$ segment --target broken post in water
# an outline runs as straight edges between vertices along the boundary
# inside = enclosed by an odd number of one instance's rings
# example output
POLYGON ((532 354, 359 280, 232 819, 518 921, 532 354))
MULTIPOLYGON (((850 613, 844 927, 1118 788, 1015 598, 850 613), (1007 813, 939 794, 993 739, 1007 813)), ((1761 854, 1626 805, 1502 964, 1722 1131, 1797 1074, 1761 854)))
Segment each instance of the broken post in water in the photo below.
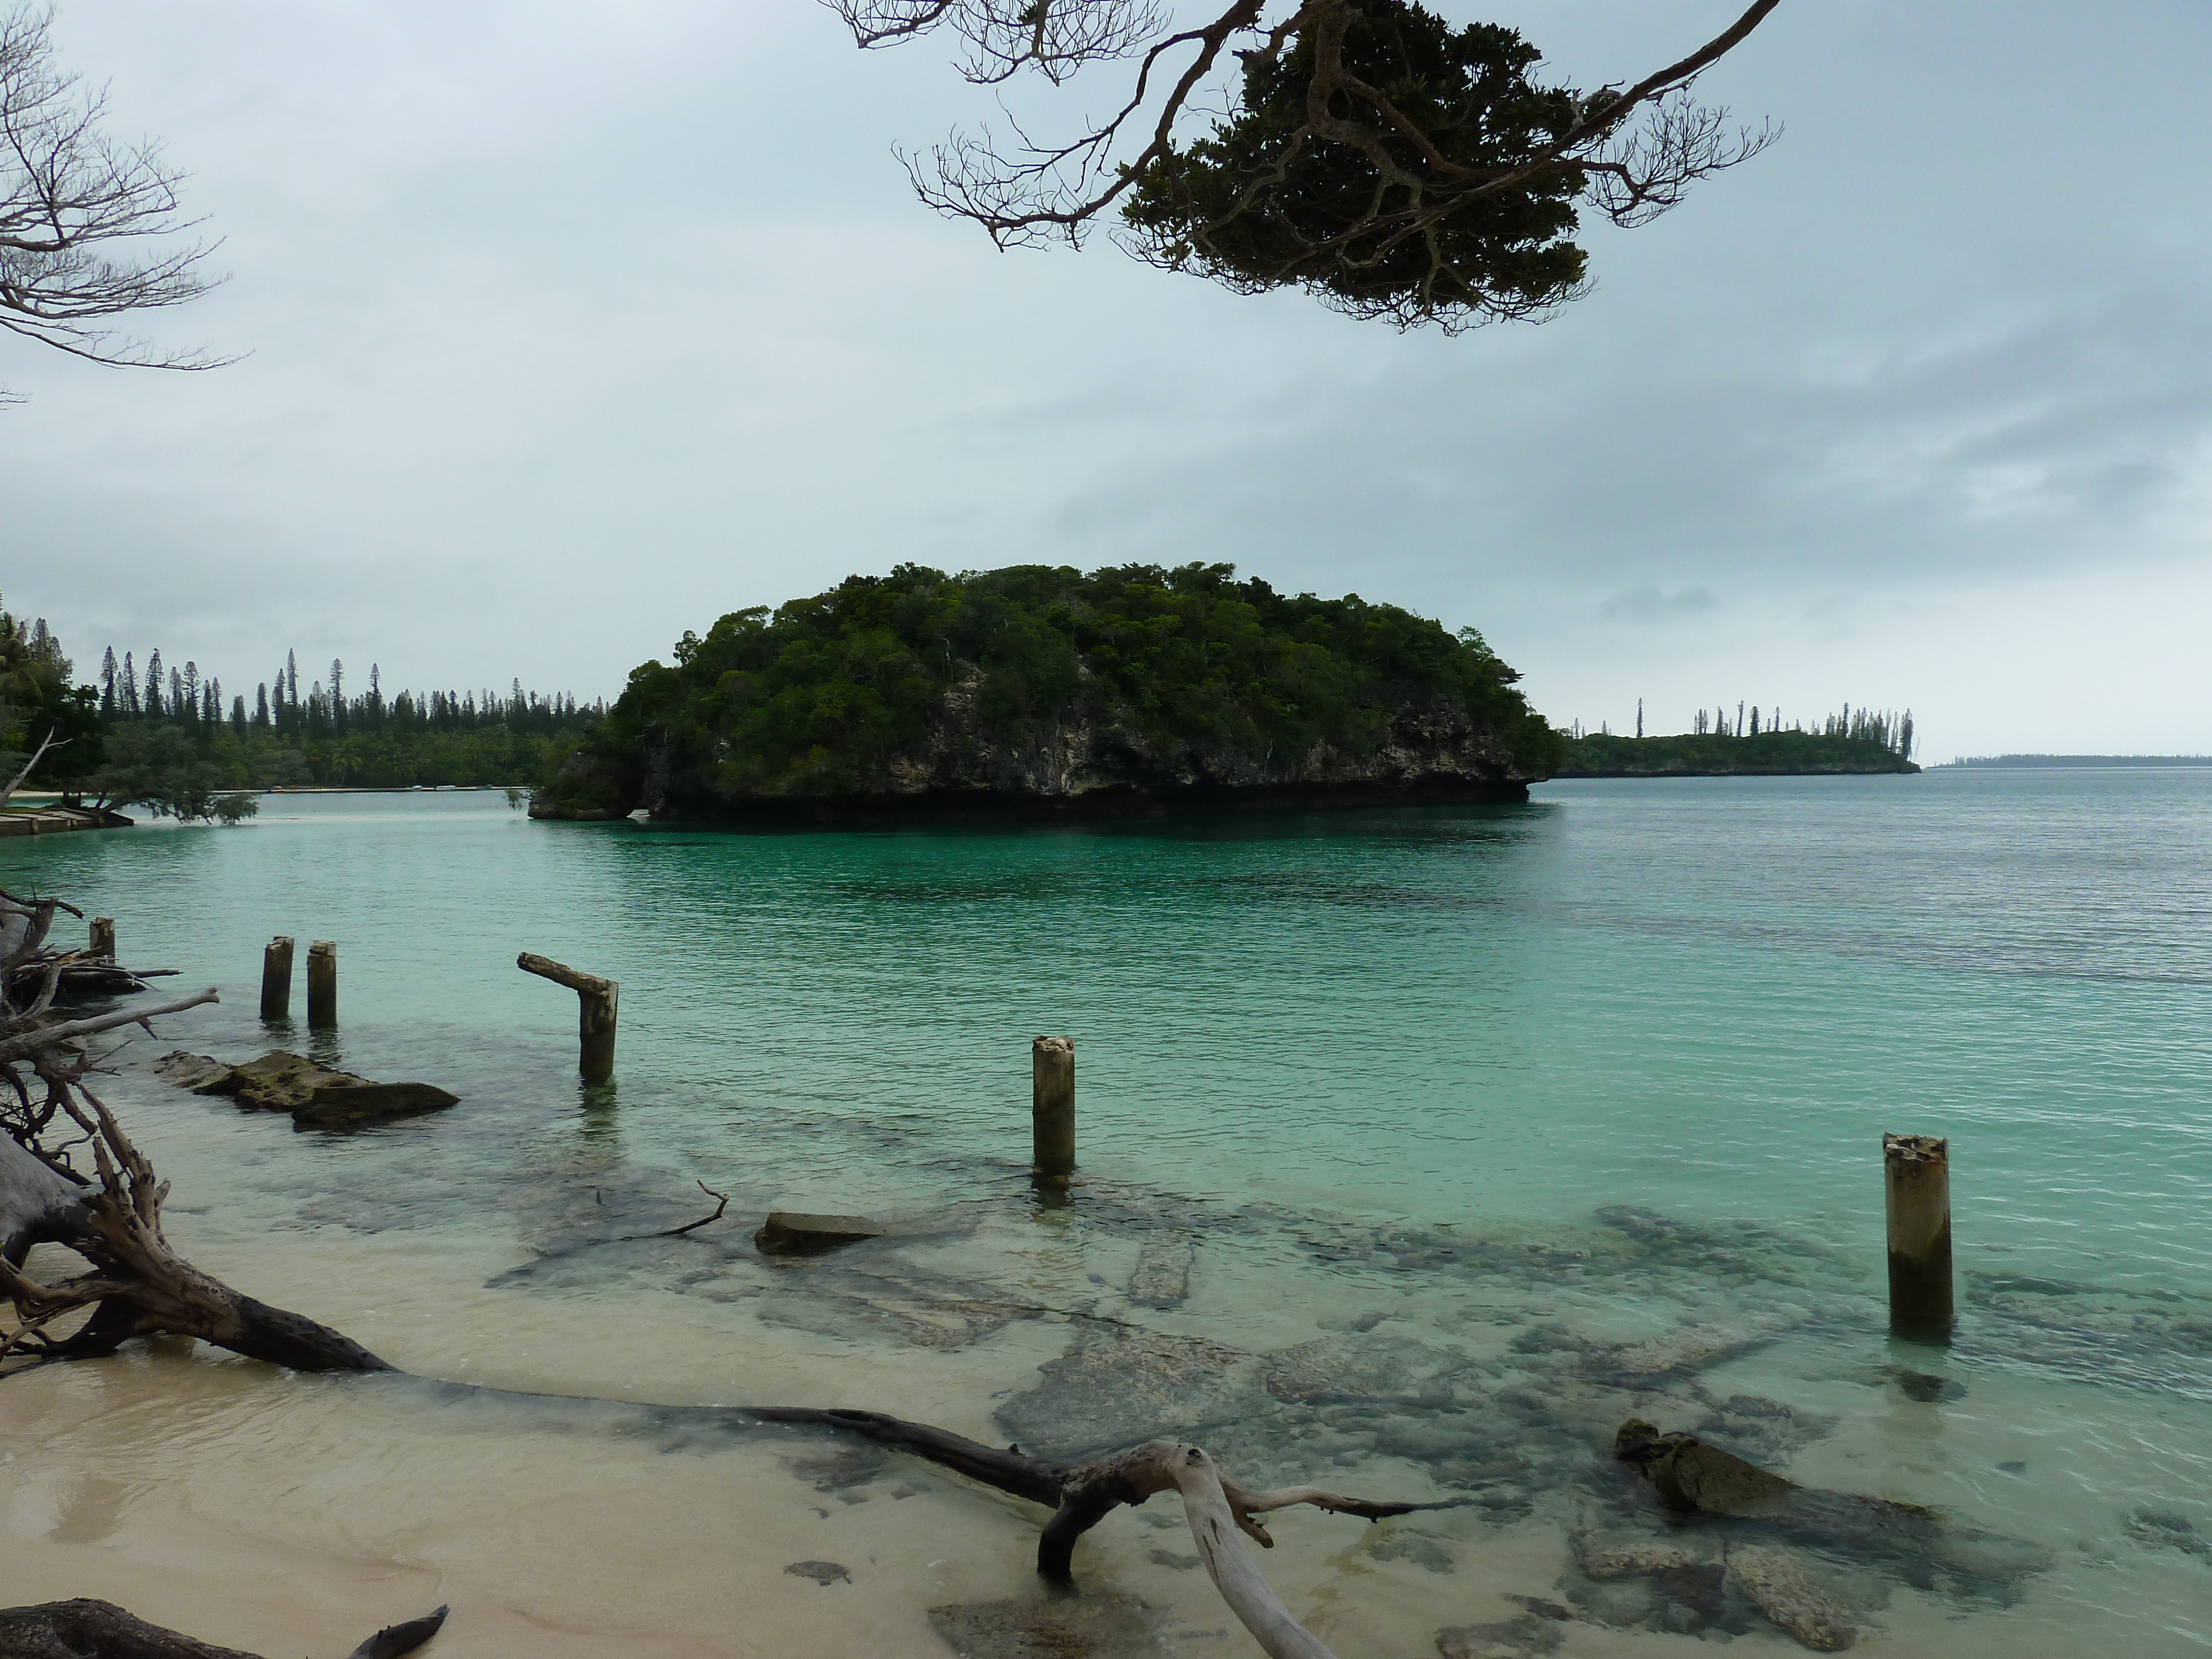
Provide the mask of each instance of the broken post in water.
POLYGON ((310 1026, 335 1026, 337 1020, 337 968, 335 941, 318 940, 311 943, 307 964, 307 1020, 310 1026))
POLYGON ((115 958, 115 924, 112 917, 95 916, 89 921, 89 951, 94 957, 112 961, 115 958))
POLYGON ((1950 1207, 1948 1176, 1948 1139, 1927 1136, 1884 1134, 1888 1269, 1893 1333, 1920 1340, 1948 1341, 1954 1320, 1950 1207))
POLYGON ((260 1017, 264 1022, 288 1020, 293 969, 295 939, 290 936, 276 936, 265 948, 260 1003, 260 1017))
POLYGON ((616 1041, 619 985, 617 981, 582 972, 526 951, 518 955, 517 966, 525 971, 555 981, 577 992, 580 1000, 580 1073, 587 1082, 604 1082, 612 1076, 616 1041))
POLYGON ((1033 1138, 1035 1171, 1040 1176, 1064 1180, 1075 1168, 1074 1042, 1067 1036, 1038 1036, 1033 1040, 1033 1138))

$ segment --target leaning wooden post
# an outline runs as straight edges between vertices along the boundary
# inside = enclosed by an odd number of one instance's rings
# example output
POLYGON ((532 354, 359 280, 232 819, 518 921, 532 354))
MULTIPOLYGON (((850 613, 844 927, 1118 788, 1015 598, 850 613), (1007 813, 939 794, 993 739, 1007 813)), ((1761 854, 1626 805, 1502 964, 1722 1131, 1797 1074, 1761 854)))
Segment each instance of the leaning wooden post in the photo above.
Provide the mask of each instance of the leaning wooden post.
POLYGON ((265 948, 260 1005, 260 1018, 265 1022, 288 1020, 292 981, 295 939, 290 936, 276 936, 265 948))
POLYGON ((89 925, 89 951, 94 957, 112 961, 116 954, 114 920, 109 917, 97 916, 91 919, 89 925))
POLYGON ((1948 1175, 1948 1139, 1923 1135, 1883 1135, 1886 1176, 1888 1271, 1893 1332, 1922 1340, 1948 1341, 1954 1321, 1951 1224, 1948 1175))
POLYGON ((1074 1044, 1067 1036, 1038 1036, 1033 1040, 1033 1143, 1036 1175, 1051 1179, 1066 1179, 1075 1169, 1074 1044))
POLYGON ((526 951, 518 955, 517 964, 521 969, 576 990, 580 1000, 580 1073, 587 1082, 604 1082, 612 1076, 617 1031, 619 987, 617 981, 581 972, 526 951))
POLYGON ((337 1019, 337 966, 335 941, 319 940, 311 942, 307 965, 307 1021, 311 1027, 336 1025, 337 1019))

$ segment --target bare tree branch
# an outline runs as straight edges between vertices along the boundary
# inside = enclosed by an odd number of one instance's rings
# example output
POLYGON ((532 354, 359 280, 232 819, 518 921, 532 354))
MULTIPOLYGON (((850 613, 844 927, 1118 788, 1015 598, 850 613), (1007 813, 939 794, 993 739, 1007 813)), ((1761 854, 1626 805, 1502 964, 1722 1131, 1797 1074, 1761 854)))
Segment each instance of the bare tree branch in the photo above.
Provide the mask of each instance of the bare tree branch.
POLYGON ((201 268, 214 246, 197 240, 176 243, 201 222, 184 216, 177 189, 182 176, 165 162, 155 143, 121 144, 102 132, 106 96, 54 68, 48 35, 52 10, 31 0, 10 0, 0 12, 0 328, 88 361, 110 365, 198 370, 230 361, 202 351, 167 352, 114 331, 107 320, 184 304, 215 284, 201 268))
POLYGON ((4 806, 20 787, 50 748, 57 746, 53 730, 50 729, 46 736, 21 769, 3 788, 0 788, 0 806, 4 806))

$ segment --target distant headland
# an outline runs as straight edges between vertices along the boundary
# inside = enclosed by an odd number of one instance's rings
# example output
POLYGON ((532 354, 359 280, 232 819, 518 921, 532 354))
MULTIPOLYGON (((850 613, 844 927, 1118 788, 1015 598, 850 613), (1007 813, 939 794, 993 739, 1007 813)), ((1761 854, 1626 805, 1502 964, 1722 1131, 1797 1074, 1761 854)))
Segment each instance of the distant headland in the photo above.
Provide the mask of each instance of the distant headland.
POLYGON ((1956 758, 1930 769, 1945 770, 1960 769, 2117 769, 2212 768, 2212 755, 2110 755, 2021 753, 1956 758))
POLYGON ((1809 731, 1798 722, 1784 726, 1771 717, 1762 725, 1759 710, 1739 708, 1732 720, 1726 709, 1698 711, 1689 734, 1644 737, 1639 704, 1637 737, 1571 730, 1565 756, 1553 775, 1559 778, 1638 778, 1709 776, 1824 775, 1917 773, 1922 769, 1910 759, 1914 740, 1913 717, 1846 706, 1840 714, 1824 716, 1809 731))
POLYGON ((1518 677, 1470 628, 1460 630, 1358 596, 1285 595, 1223 564, 1129 565, 1092 571, 1036 565, 954 574, 904 563, 885 576, 853 576, 825 593, 724 616, 703 637, 686 633, 672 664, 645 663, 599 727, 556 754, 531 811, 540 817, 609 820, 643 807, 657 817, 754 823, 844 823, 1083 818, 1173 811, 1520 801, 1559 765, 1567 741, 1514 688, 1518 677))

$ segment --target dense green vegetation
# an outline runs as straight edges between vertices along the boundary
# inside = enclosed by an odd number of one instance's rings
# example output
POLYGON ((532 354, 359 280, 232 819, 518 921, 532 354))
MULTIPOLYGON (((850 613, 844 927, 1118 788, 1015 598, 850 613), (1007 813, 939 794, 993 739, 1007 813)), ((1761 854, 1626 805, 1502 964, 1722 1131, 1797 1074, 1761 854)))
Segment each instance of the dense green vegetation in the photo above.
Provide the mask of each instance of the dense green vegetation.
POLYGON ((1919 769, 1895 748, 1869 738, 1783 729, 1740 736, 1729 732, 1634 738, 1594 732, 1570 740, 1563 763, 1554 775, 1561 777, 1720 775, 1768 775, 1904 772, 1919 769))
POLYGON ((96 768, 100 760, 100 736, 96 694, 92 688, 71 685, 71 665, 43 619, 26 624, 0 608, 0 787, 11 779, 49 734, 56 742, 38 769, 38 780, 62 788, 96 768))
MULTIPOLYGON (((1299 31, 1286 52, 1246 53, 1241 106, 1186 149, 1170 148, 1139 171, 1122 211, 1157 263, 1202 274, 1243 293, 1302 283, 1352 315, 1415 319, 1537 316, 1583 289, 1586 252, 1571 240, 1588 176, 1572 165, 1534 172, 1518 187, 1472 198, 1431 218, 1413 221, 1389 197, 1409 185, 1414 198, 1454 189, 1453 168, 1503 173, 1550 149, 1575 126, 1579 106, 1574 92, 1530 80, 1543 54, 1507 26, 1477 22, 1459 29, 1419 5, 1371 0, 1352 11, 1331 47, 1345 72, 1389 100, 1395 114, 1364 145, 1316 141, 1311 94, 1323 47, 1316 31, 1299 31), (1375 155, 1402 142, 1394 179, 1378 171, 1375 155)), ((1329 99, 1330 112, 1343 127, 1371 115, 1366 101, 1340 89, 1329 99)))
POLYGON ((75 668, 43 620, 25 625, 0 611, 0 747, 15 753, 9 776, 50 730, 59 738, 24 787, 55 790, 100 805, 145 804, 173 817, 222 817, 228 792, 306 786, 528 785, 542 775, 549 752, 572 742, 603 718, 603 707, 580 707, 574 698, 526 693, 519 684, 505 697, 489 691, 384 694, 377 668, 371 667, 367 690, 349 696, 342 661, 303 691, 291 653, 273 683, 258 684, 251 708, 243 694, 225 700, 219 679, 202 676, 196 663, 165 669, 157 650, 139 671, 131 653, 107 651, 95 684, 72 684, 75 668))
POLYGON ((926 766, 951 727, 978 752, 1046 754, 1073 728, 1109 734, 1135 768, 1273 775, 1321 748, 1357 761, 1391 741, 1394 719, 1407 709, 1432 708, 1480 726, 1526 775, 1541 776, 1557 758, 1561 739, 1512 687, 1517 676, 1469 629, 1457 634, 1392 605, 1279 594, 1261 580, 1237 580, 1231 565, 1124 566, 1084 574, 1067 567, 1023 566, 957 576, 907 563, 885 576, 853 576, 826 593, 726 615, 703 637, 686 633, 670 665, 653 660, 637 669, 605 721, 548 781, 546 803, 564 811, 629 811, 647 770, 695 780, 700 792, 721 799, 864 796, 898 787, 900 769, 926 766))

